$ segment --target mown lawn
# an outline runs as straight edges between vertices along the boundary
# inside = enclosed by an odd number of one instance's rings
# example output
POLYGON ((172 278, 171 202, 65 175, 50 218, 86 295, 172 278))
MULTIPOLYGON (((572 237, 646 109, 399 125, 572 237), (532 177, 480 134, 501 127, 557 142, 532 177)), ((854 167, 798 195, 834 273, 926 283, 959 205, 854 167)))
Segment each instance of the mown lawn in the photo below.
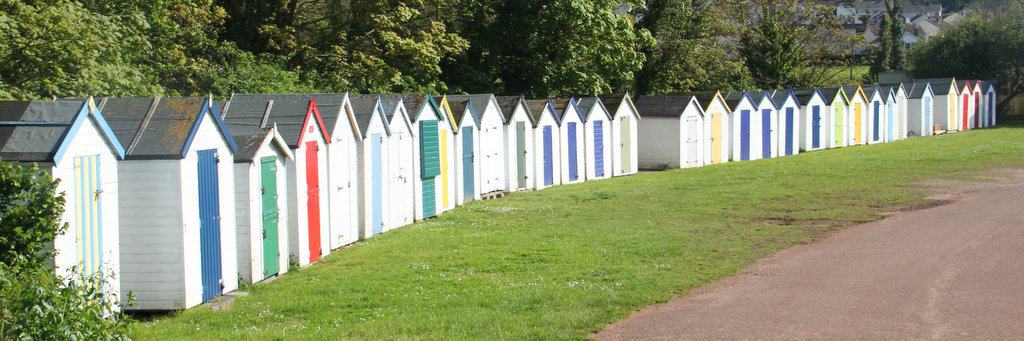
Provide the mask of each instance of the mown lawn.
POLYGON ((683 294, 696 287, 736 273, 752 261, 786 247, 810 241, 813 236, 853 224, 881 218, 878 213, 927 203, 919 182, 939 178, 975 178, 979 170, 1024 166, 1024 125, 900 141, 888 144, 845 148, 776 159, 652 173, 511 195, 503 200, 474 203, 434 219, 397 230, 334 253, 315 266, 289 273, 273 283, 256 286, 230 310, 218 312, 198 308, 136 325, 136 336, 143 339, 202 338, 542 339, 580 339, 627 315, 633 310, 683 294))
POLYGON ((859 65, 853 67, 852 78, 849 66, 837 66, 828 68, 826 72, 830 75, 832 75, 832 79, 825 87, 831 87, 839 85, 858 85, 863 84, 863 78, 870 70, 870 66, 865 66, 859 65))

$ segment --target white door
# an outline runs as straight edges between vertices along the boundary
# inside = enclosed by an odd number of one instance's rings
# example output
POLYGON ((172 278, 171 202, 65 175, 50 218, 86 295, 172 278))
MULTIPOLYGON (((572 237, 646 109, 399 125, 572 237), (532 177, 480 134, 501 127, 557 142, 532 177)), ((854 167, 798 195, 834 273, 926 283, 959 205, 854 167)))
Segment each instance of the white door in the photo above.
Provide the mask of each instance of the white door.
POLYGON ((683 147, 685 160, 684 165, 689 167, 698 166, 699 140, 699 126, 700 126, 696 117, 688 117, 684 119, 684 129, 685 133, 683 137, 683 147))

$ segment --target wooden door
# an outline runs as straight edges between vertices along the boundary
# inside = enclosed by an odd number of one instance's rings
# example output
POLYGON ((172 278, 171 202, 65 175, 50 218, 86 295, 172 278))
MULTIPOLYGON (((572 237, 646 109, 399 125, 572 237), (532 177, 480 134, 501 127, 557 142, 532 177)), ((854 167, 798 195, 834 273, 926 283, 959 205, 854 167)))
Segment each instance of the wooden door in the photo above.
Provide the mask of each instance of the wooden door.
POLYGON ((70 233, 76 236, 76 265, 80 267, 83 276, 91 276, 102 270, 103 260, 103 244, 101 207, 100 197, 102 192, 100 174, 99 155, 83 156, 74 158, 74 225, 70 227, 76 229, 70 233))
POLYGON ((434 120, 424 120, 419 123, 420 154, 421 172, 420 176, 422 189, 421 190, 422 212, 423 218, 429 218, 435 216, 436 212, 435 179, 440 173, 440 164, 438 130, 438 121, 434 120))
POLYGON ((632 134, 630 117, 621 117, 620 127, 621 131, 620 135, 621 143, 621 152, 622 158, 621 165, 621 173, 626 174, 632 172, 632 134))
POLYGON ((527 167, 526 132, 526 122, 518 121, 520 122, 516 122, 516 152, 517 184, 517 188, 522 189, 527 187, 527 167))
POLYGON ((812 149, 817 149, 821 147, 821 119, 820 106, 814 105, 816 106, 812 106, 811 124, 810 128, 811 130, 811 143, 812 149))
POLYGON ((711 163, 722 163, 725 161, 723 157, 723 138, 722 134, 723 126, 722 124, 723 114, 712 114, 711 117, 712 121, 711 126, 711 163))
POLYGON ((890 142, 895 141, 895 134, 898 130, 898 127, 895 126, 897 121, 896 118, 896 103, 891 103, 888 107, 888 123, 887 128, 886 141, 890 142))
POLYGON ((593 122, 594 124, 594 162, 595 168, 594 173, 596 177, 604 177, 604 167, 605 163, 604 156, 604 140, 603 121, 598 120, 593 122))
POLYGON ((863 143, 862 130, 862 121, 863 109, 861 103, 856 103, 854 106, 854 143, 859 144, 863 143))
POLYGON ((683 150, 685 155, 684 157, 683 164, 687 166, 699 166, 699 151, 698 147, 699 141, 699 126, 698 117, 686 117, 683 126, 685 134, 683 137, 683 150))
POLYGON ((872 133, 872 141, 877 143, 880 139, 881 129, 880 124, 881 120, 881 116, 880 102, 874 102, 873 108, 872 133))
POLYGON ((794 119, 795 121, 794 112, 794 108, 790 107, 786 107, 784 128, 785 132, 784 137, 784 155, 793 155, 794 151, 795 137, 796 135, 794 131, 794 119))
POLYGON ((846 136, 845 127, 845 108, 841 103, 838 105, 833 105, 834 116, 833 120, 834 124, 833 142, 837 148, 838 147, 843 146, 845 141, 846 136))
POLYGON ((462 156, 463 188, 464 201, 467 202, 472 201, 475 197, 475 184, 474 179, 475 175, 474 154, 474 135, 471 127, 465 127, 460 134, 462 139, 462 156))
POLYGON ((926 97, 924 99, 924 118, 922 123, 923 127, 921 127, 921 136, 927 136, 931 135, 932 131, 932 113, 933 107, 932 102, 932 98, 926 97))
POLYGON ((439 129, 439 175, 441 183, 441 196, 442 208, 445 209, 451 207, 450 198, 450 177, 449 160, 448 137, 447 130, 443 129, 439 129))
POLYGON ((750 133, 751 125, 750 118, 751 114, 750 110, 742 110, 740 116, 740 160, 750 160, 751 146, 750 133))
POLYGON ((198 197, 200 225, 200 245, 201 267, 202 300, 207 301, 220 295, 222 291, 221 251, 219 194, 218 157, 216 149, 198 151, 198 197))
POLYGON ((981 99, 979 94, 976 94, 975 99, 975 104, 974 121, 973 119, 974 127, 976 128, 980 127, 979 123, 982 110, 981 103, 981 99))
POLYGON ((553 137, 552 126, 545 126, 543 129, 543 161, 544 185, 549 186, 553 185, 553 174, 554 176, 553 167, 553 137))
POLYGON ((771 158, 772 144, 772 132, 771 109, 762 109, 761 114, 761 120, 762 132, 761 136, 762 154, 762 158, 771 158))
POLYGON ((262 220, 262 230, 263 250, 264 278, 270 277, 279 273, 279 210, 277 200, 278 196, 277 185, 277 170, 276 165, 277 161, 277 157, 263 157, 260 162, 261 186, 262 220))
POLYGON ((307 141, 305 145, 306 168, 307 200, 308 246, 310 254, 309 261, 314 262, 320 259, 322 250, 321 246, 320 219, 319 163, 318 156, 318 145, 316 141, 307 141))
POLYGON ((970 96, 967 92, 963 96, 963 100, 961 120, 961 126, 963 131, 969 130, 968 123, 970 96))
POLYGON ((383 182, 384 172, 382 160, 382 146, 383 138, 381 134, 372 134, 370 138, 371 148, 371 229, 373 236, 382 233, 383 223, 383 182))
POLYGON ((576 181, 578 177, 577 141, 577 126, 575 122, 568 122, 567 133, 568 171, 569 181, 576 181))

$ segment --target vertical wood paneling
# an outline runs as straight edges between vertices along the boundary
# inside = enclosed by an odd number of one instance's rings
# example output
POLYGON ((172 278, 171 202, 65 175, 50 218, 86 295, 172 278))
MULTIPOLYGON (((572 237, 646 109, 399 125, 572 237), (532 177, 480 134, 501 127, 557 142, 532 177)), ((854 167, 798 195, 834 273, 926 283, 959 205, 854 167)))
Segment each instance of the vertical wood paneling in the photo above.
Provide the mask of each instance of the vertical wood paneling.
POLYGON ((207 301, 220 295, 222 290, 221 286, 222 278, 221 259, 219 189, 218 178, 218 157, 216 149, 198 150, 198 182, 200 229, 200 242, 202 277, 202 300, 207 301))

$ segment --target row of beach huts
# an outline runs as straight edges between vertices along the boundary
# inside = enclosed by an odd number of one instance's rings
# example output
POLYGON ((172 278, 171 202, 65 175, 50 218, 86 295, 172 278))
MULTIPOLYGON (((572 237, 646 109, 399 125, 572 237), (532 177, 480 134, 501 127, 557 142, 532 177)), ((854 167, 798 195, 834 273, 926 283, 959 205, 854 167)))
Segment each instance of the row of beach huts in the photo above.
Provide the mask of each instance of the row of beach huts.
POLYGON ((223 102, 207 97, 94 98, 29 101, 0 101, 0 160, 25 165, 36 163, 60 182, 57 190, 66 196, 64 219, 69 229, 55 240, 55 269, 61 276, 108 274, 104 290, 118 297, 130 291, 136 302, 125 310, 183 310, 237 289, 240 282, 256 283, 316 262, 338 248, 442 213, 474 200, 500 197, 506 193, 634 174, 641 168, 687 167, 791 155, 804 151, 893 141, 910 137, 995 125, 995 89, 990 82, 935 79, 899 84, 773 91, 712 92, 631 98, 628 94, 533 100, 521 96, 397 94, 237 94, 223 102))

